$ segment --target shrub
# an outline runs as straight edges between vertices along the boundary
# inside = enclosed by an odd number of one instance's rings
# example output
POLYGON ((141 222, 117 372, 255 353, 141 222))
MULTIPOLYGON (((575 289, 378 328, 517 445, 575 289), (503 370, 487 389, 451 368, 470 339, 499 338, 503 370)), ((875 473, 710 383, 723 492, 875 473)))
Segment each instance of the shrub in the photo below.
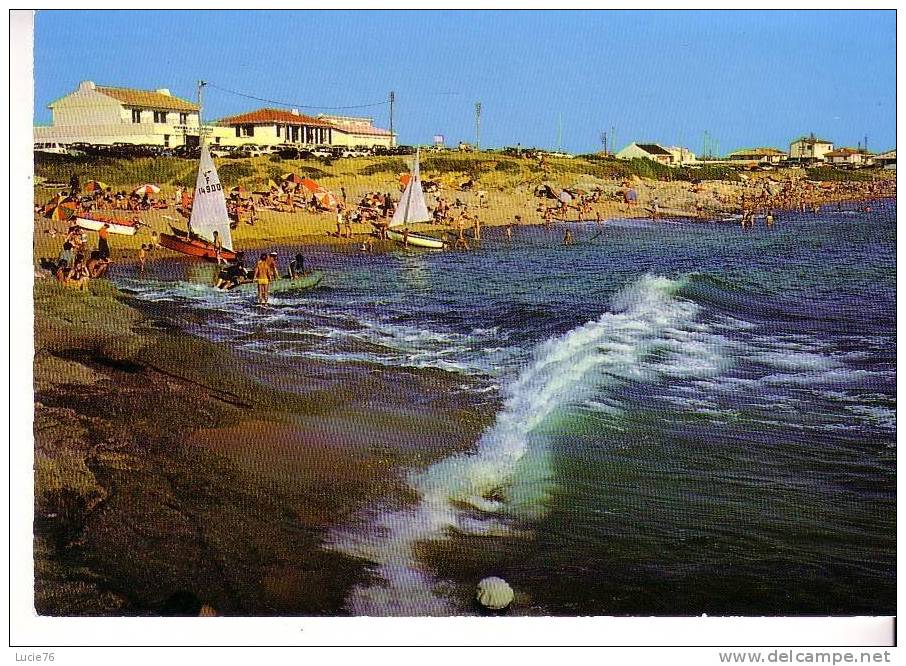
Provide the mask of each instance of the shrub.
POLYGON ((218 171, 221 181, 225 181, 235 182, 242 178, 251 176, 255 173, 253 167, 249 164, 243 161, 234 161, 220 167, 218 171))
POLYGON ((406 172, 408 168, 403 160, 398 158, 377 161, 364 167, 359 170, 359 174, 363 176, 369 176, 384 173, 396 174, 406 172))

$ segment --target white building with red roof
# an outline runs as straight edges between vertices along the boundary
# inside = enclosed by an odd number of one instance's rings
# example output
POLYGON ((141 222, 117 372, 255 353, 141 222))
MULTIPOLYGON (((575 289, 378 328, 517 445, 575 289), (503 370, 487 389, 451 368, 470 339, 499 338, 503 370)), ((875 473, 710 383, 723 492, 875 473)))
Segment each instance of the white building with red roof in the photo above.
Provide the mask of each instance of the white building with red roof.
POLYGON ((295 144, 308 145, 332 145, 335 128, 332 124, 323 119, 305 115, 294 109, 290 111, 270 108, 264 108, 220 119, 217 123, 218 129, 214 135, 221 138, 219 143, 231 145, 249 144, 268 145, 295 144), (224 128, 230 128, 228 132, 221 131, 224 128))

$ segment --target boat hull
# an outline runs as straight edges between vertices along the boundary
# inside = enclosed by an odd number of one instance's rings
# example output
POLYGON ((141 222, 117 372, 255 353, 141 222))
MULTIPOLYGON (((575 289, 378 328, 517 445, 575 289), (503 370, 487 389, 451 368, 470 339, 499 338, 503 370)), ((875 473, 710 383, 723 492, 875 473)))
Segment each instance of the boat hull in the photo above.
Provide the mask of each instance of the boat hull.
MULTIPOLYGON (((268 288, 269 294, 289 293, 313 288, 321 282, 323 275, 320 271, 313 271, 300 278, 295 279, 289 278, 280 278, 269 283, 268 288)), ((257 290, 257 283, 253 281, 242 283, 230 291, 239 291, 243 293, 255 293, 257 290)))
MULTIPOLYGON (((445 243, 439 239, 412 233, 408 233, 408 245, 418 247, 433 249, 444 249, 445 243)), ((405 245, 404 234, 394 230, 387 230, 386 233, 387 238, 405 245)))
POLYGON ((99 231, 106 223, 108 226, 108 232, 114 234, 131 236, 137 233, 138 225, 122 221, 117 222, 108 220, 100 220, 76 216, 75 222, 80 228, 93 231, 99 231))
MULTIPOLYGON (((216 251, 211 243, 197 239, 193 239, 181 238, 174 235, 162 233, 159 237, 159 241, 160 245, 168 249, 184 254, 213 262, 217 261, 216 251)), ((236 252, 222 248, 221 253, 221 258, 226 261, 231 261, 235 259, 236 252)))

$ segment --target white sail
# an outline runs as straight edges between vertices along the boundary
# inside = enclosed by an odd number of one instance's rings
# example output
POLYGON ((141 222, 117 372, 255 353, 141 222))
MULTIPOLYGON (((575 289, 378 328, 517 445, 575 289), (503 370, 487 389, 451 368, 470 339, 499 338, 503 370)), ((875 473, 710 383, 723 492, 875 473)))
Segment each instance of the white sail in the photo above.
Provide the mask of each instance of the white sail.
POLYGON ((213 233, 217 231, 223 248, 229 250, 233 249, 230 226, 230 222, 227 211, 225 198, 221 184, 207 145, 202 143, 200 160, 190 221, 191 231, 202 239, 213 242, 213 233))
POLYGON ((419 160, 419 154, 417 150, 410 180, 404 190, 400 201, 388 226, 393 227, 402 225, 429 221, 431 218, 428 212, 420 179, 419 160))

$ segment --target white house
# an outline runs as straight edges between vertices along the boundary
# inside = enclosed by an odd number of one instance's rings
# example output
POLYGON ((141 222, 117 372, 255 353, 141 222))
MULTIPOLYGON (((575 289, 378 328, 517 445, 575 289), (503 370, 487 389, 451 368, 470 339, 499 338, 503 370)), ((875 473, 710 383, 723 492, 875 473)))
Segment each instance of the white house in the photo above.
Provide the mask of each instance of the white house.
POLYGON ((673 163, 674 155, 667 149, 657 144, 647 143, 642 144, 633 142, 615 154, 616 159, 629 160, 637 158, 652 160, 667 165, 673 163))
POLYGON ((695 154, 687 148, 680 146, 670 146, 665 148, 670 153, 673 158, 672 164, 676 165, 691 164, 697 162, 695 154))
POLYGON ((216 123, 215 138, 220 138, 219 143, 229 145, 255 144, 262 145, 297 144, 304 145, 328 145, 332 143, 333 126, 325 120, 301 114, 295 109, 290 111, 268 108, 263 108, 254 111, 221 119, 216 123))
POLYGON ((874 158, 874 163, 888 169, 896 169, 896 150, 895 149, 875 155, 874 158))
POLYGON ((825 161, 831 164, 838 165, 861 166, 869 165, 874 163, 874 156, 867 153, 863 150, 859 149, 845 147, 839 149, 830 151, 824 154, 825 161))
POLYGON ((198 144, 198 106, 186 100, 173 96, 166 87, 152 91, 96 85, 93 81, 82 81, 77 90, 49 104, 53 114, 52 126, 35 126, 34 131, 34 142, 83 143, 109 145, 114 143, 147 144, 174 146, 185 143, 198 144))
POLYGON ((395 135, 388 130, 374 126, 374 119, 369 117, 363 117, 341 116, 320 114, 316 117, 332 125, 332 144, 342 146, 379 146, 390 147, 395 145, 395 135))
POLYGON ((786 160, 788 156, 786 152, 770 147, 757 147, 755 148, 741 149, 733 152, 728 155, 729 160, 766 164, 777 164, 786 160))
POLYGON ((789 154, 789 159, 800 161, 822 161, 827 153, 833 150, 833 142, 818 138, 813 133, 808 136, 799 138, 790 143, 789 154))

